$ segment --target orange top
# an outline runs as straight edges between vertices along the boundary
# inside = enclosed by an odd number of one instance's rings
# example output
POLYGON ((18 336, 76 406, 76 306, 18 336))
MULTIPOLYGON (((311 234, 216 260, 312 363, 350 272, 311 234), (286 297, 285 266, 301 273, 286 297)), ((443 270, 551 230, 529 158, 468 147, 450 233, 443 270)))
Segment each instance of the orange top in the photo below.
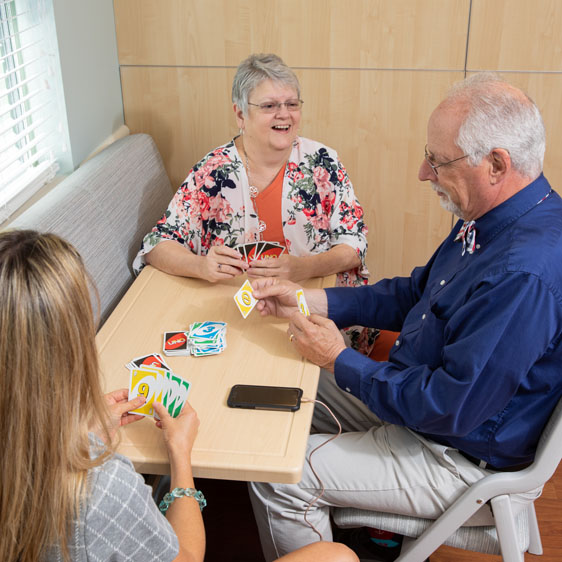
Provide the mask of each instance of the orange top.
POLYGON ((266 230, 262 233, 262 239, 268 241, 275 241, 285 246, 285 238, 283 232, 282 213, 281 209, 282 205, 282 195, 284 174, 286 166, 284 164, 269 186, 266 187, 255 199, 258 211, 259 219, 265 222, 266 226, 266 230))
POLYGON ((400 333, 386 330, 381 330, 369 355, 370 358, 377 361, 388 361, 388 358, 390 351, 394 345, 399 334, 400 333))

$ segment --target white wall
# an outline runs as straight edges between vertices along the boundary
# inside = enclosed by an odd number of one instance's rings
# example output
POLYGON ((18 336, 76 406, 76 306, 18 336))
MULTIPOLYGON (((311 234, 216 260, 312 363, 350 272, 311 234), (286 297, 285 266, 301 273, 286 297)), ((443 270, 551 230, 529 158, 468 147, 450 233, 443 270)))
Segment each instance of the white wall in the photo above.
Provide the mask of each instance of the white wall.
POLYGON ((61 141, 55 149, 60 168, 58 175, 53 181, 43 187, 0 224, 0 228, 9 227, 10 222, 39 200, 86 159, 105 145, 129 133, 124 124, 124 116, 112 0, 36 0, 35 9, 44 10, 50 27, 49 49, 52 56, 60 58, 60 76, 51 82, 57 90, 61 120, 61 141))
POLYGON ((53 0, 54 15, 61 69, 62 85, 67 125, 67 152, 61 158, 61 173, 70 173, 101 144, 124 124, 123 111, 112 0, 53 0))

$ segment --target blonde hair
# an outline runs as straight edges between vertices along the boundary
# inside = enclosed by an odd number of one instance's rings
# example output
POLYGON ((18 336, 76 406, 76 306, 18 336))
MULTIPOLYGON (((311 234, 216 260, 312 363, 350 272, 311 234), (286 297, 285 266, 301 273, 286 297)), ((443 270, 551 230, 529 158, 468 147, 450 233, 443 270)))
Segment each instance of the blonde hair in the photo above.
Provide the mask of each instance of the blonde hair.
POLYGON ((80 503, 87 491, 87 472, 107 459, 110 450, 106 449, 94 461, 90 457, 88 430, 94 423, 103 428, 105 441, 109 443, 107 408, 102 394, 95 341, 95 328, 86 273, 81 257, 73 246, 54 234, 42 234, 28 230, 0 232, 0 364, 2 368, 2 391, 0 395, 0 435, 2 439, 0 458, 0 560, 37 561, 49 546, 59 545, 66 560, 69 556, 68 541, 73 522, 79 515, 80 503))

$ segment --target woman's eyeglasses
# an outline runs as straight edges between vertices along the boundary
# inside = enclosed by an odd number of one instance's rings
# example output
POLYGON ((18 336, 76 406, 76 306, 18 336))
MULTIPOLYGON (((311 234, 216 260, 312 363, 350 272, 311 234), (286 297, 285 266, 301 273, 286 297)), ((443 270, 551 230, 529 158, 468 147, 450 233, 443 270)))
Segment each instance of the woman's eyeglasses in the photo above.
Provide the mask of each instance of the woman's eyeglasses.
POLYGON ((258 108, 263 113, 269 113, 269 114, 278 112, 284 105, 289 112, 295 112, 301 109, 303 104, 303 100, 291 100, 284 102, 265 102, 260 104, 256 104, 248 102, 248 105, 254 106, 258 108))

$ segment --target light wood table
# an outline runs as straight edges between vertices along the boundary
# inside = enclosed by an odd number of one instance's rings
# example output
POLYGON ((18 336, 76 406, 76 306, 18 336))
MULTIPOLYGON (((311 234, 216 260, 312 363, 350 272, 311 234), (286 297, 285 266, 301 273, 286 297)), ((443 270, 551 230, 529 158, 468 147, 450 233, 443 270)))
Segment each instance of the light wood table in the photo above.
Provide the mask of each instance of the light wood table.
MULTIPOLYGON (((133 358, 156 352, 161 353, 173 371, 192 383, 188 399, 197 412, 201 422, 192 457, 195 476, 235 480, 294 483, 300 480, 314 404, 304 402, 297 413, 235 409, 227 407, 226 400, 231 387, 236 383, 301 387, 304 397, 314 398, 320 369, 303 359, 286 337, 287 321, 269 317, 263 317, 255 310, 244 320, 232 297, 245 281, 245 276, 213 285, 205 281, 170 276, 147 265, 98 333, 97 340, 105 392, 128 386, 129 372, 125 365, 133 358), (166 357, 162 352, 164 331, 187 330, 190 324, 198 321, 227 321, 227 348, 221 355, 202 357, 166 357)), ((118 452, 130 458, 139 472, 151 474, 169 474, 169 464, 161 433, 150 417, 122 428, 118 452)), ((305 287, 331 286, 335 278, 331 277, 310 280, 305 287)))

